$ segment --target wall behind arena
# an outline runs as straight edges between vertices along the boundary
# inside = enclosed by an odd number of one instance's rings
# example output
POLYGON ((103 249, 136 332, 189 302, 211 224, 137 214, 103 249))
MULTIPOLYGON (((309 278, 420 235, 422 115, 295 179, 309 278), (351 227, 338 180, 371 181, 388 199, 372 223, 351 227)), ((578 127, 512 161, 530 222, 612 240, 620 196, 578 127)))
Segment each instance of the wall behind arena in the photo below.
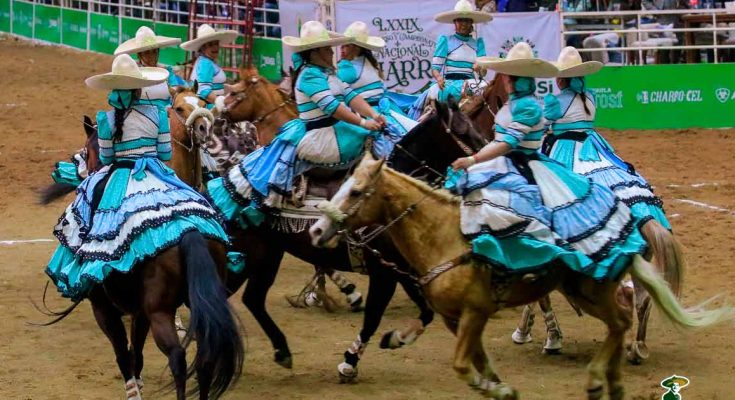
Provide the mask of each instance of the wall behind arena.
MULTIPOLYGON (((5 32, 32 39, 69 46, 83 50, 108 54, 112 54, 119 44, 133 37, 139 27, 145 25, 150 27, 159 35, 181 38, 185 42, 188 38, 188 26, 149 20, 95 13, 82 10, 40 4, 17 0, 0 0, 0 32, 5 32)), ((270 79, 281 79, 281 49, 280 40, 256 38, 254 42, 255 62, 264 76, 270 79)), ((185 62, 186 53, 178 47, 161 49, 160 62, 169 65, 174 65, 185 62)))

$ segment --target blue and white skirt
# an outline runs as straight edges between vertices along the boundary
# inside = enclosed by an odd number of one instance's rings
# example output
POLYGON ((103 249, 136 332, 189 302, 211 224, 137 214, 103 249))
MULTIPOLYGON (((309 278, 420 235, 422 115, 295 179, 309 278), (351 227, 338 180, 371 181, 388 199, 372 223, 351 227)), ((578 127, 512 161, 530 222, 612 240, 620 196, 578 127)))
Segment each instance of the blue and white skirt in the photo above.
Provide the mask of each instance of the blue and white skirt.
POLYGON ((561 260, 574 270, 597 279, 617 279, 632 257, 645 251, 645 243, 636 228, 636 221, 628 209, 610 190, 568 170, 545 157, 515 151, 504 156, 470 167, 467 172, 451 182, 449 188, 464 197, 461 207, 461 231, 472 243, 474 253, 492 264, 506 268, 512 272, 526 272, 536 270, 555 260, 561 260))
POLYGON ((594 182, 610 189, 630 208, 633 215, 638 218, 640 225, 650 220, 654 219, 667 229, 671 230, 671 226, 665 215, 661 199, 654 194, 653 190, 646 180, 636 172, 632 166, 617 156, 611 146, 594 129, 584 131, 571 131, 546 140, 553 139, 553 145, 544 147, 546 153, 552 158, 575 172, 588 177, 594 182))
POLYGON ((77 197, 60 218, 54 229, 54 234, 60 243, 45 270, 63 296, 77 300, 85 297, 94 285, 102 282, 113 271, 125 273, 130 272, 136 264, 177 244, 184 233, 196 230, 207 238, 227 243, 228 238, 219 221, 217 214, 203 196, 178 179, 173 171, 156 158, 142 158, 135 160, 127 160, 103 168, 83 181, 77 189, 77 197))
POLYGON ((284 125, 277 136, 268 146, 258 149, 244 158, 238 165, 231 168, 224 177, 207 182, 208 194, 214 205, 228 221, 237 220, 243 212, 257 214, 263 207, 281 209, 284 199, 291 194, 294 178, 315 167, 335 169, 349 169, 362 155, 365 141, 368 136, 374 137, 373 150, 379 158, 389 156, 394 144, 388 137, 345 122, 339 121, 330 126, 307 130, 306 125, 301 119, 295 119, 284 125))

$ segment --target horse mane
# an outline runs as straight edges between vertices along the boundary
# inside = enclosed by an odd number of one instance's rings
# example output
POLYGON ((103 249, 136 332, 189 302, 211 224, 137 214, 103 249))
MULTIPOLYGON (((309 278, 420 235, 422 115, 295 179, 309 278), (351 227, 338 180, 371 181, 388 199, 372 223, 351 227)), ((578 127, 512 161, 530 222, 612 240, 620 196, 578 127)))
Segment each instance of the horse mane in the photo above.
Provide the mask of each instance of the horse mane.
POLYGON ((405 182, 409 185, 417 187, 422 192, 427 194, 431 193, 435 197, 445 203, 459 205, 462 197, 454 195, 446 189, 441 188, 437 189, 422 181, 397 171, 389 167, 382 169, 387 173, 405 182))

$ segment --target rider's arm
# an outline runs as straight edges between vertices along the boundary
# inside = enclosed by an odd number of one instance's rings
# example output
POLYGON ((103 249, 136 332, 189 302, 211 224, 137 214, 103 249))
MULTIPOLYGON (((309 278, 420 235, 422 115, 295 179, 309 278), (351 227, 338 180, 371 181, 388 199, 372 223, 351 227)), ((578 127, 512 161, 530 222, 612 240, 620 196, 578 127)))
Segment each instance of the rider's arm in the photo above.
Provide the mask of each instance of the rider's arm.
POLYGON ((197 95, 203 100, 211 104, 215 103, 216 96, 212 91, 212 86, 214 81, 215 71, 215 66, 212 61, 204 57, 202 57, 196 64, 196 75, 197 95))

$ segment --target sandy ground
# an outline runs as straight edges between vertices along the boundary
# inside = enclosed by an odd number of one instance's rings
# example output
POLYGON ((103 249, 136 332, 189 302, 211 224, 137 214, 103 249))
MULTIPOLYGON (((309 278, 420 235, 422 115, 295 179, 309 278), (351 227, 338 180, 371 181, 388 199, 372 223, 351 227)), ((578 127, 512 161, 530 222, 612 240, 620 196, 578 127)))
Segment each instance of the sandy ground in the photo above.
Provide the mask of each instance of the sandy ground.
MULTIPOLYGON (((269 309, 289 338, 295 359, 293 371, 284 370, 272 362, 272 348, 263 333, 236 297, 232 299, 247 334, 247 355, 244 376, 224 398, 268 399, 273 398, 307 399, 356 397, 366 399, 455 399, 478 397, 454 376, 451 367, 454 339, 440 323, 433 324, 414 347, 386 352, 371 344, 361 364, 359 384, 338 385, 336 367, 342 353, 357 334, 363 316, 345 311, 330 315, 319 309, 293 309, 285 302, 284 295, 297 292, 309 278, 312 269, 299 260, 288 257, 268 300, 269 309)), ((106 107, 104 93, 86 89, 82 81, 89 75, 109 70, 111 57, 57 48, 42 47, 6 38, 0 40, 0 86, 3 90, 0 117, 0 241, 23 239, 52 239, 51 229, 71 197, 44 208, 35 203, 35 191, 50 182, 49 174, 55 161, 64 160, 83 143, 81 116, 106 107)), ((39 299, 46 279, 43 271, 56 243, 0 244, 0 397, 7 399, 123 399, 122 384, 111 347, 94 322, 87 302, 68 319, 51 327, 34 327, 26 323, 45 319, 31 307, 29 298, 39 299)), ((730 291, 735 274, 730 257, 735 253, 735 187, 732 169, 735 164, 735 130, 674 130, 638 132, 606 132, 612 143, 627 160, 637 165, 663 198, 677 235, 686 246, 690 267, 686 276, 684 303, 689 306, 716 294, 730 291), (730 211, 720 211, 679 201, 684 198, 730 211)), ((585 366, 599 346, 605 332, 601 323, 588 317, 579 319, 557 295, 554 299, 565 336, 563 355, 547 356, 540 354, 541 319, 537 316, 536 341, 523 347, 511 344, 510 336, 520 310, 503 310, 488 326, 484 339, 502 377, 521 391, 523 399, 579 399, 584 398, 585 366)), ((642 400, 661 399, 660 381, 674 373, 691 378, 691 384, 681 392, 684 399, 730 399, 734 391, 735 353, 732 324, 697 332, 679 332, 655 313, 649 331, 651 358, 645 365, 623 367, 629 398, 642 400)), ((169 380, 165 359, 150 340, 146 349, 146 398, 173 398, 170 394, 155 392, 169 380)), ((417 311, 403 293, 399 292, 388 311, 380 332, 399 327, 417 311)), ((51 305, 61 308, 69 303, 52 295, 51 305)), ((366 288, 366 279, 352 275, 362 289, 366 288)))

